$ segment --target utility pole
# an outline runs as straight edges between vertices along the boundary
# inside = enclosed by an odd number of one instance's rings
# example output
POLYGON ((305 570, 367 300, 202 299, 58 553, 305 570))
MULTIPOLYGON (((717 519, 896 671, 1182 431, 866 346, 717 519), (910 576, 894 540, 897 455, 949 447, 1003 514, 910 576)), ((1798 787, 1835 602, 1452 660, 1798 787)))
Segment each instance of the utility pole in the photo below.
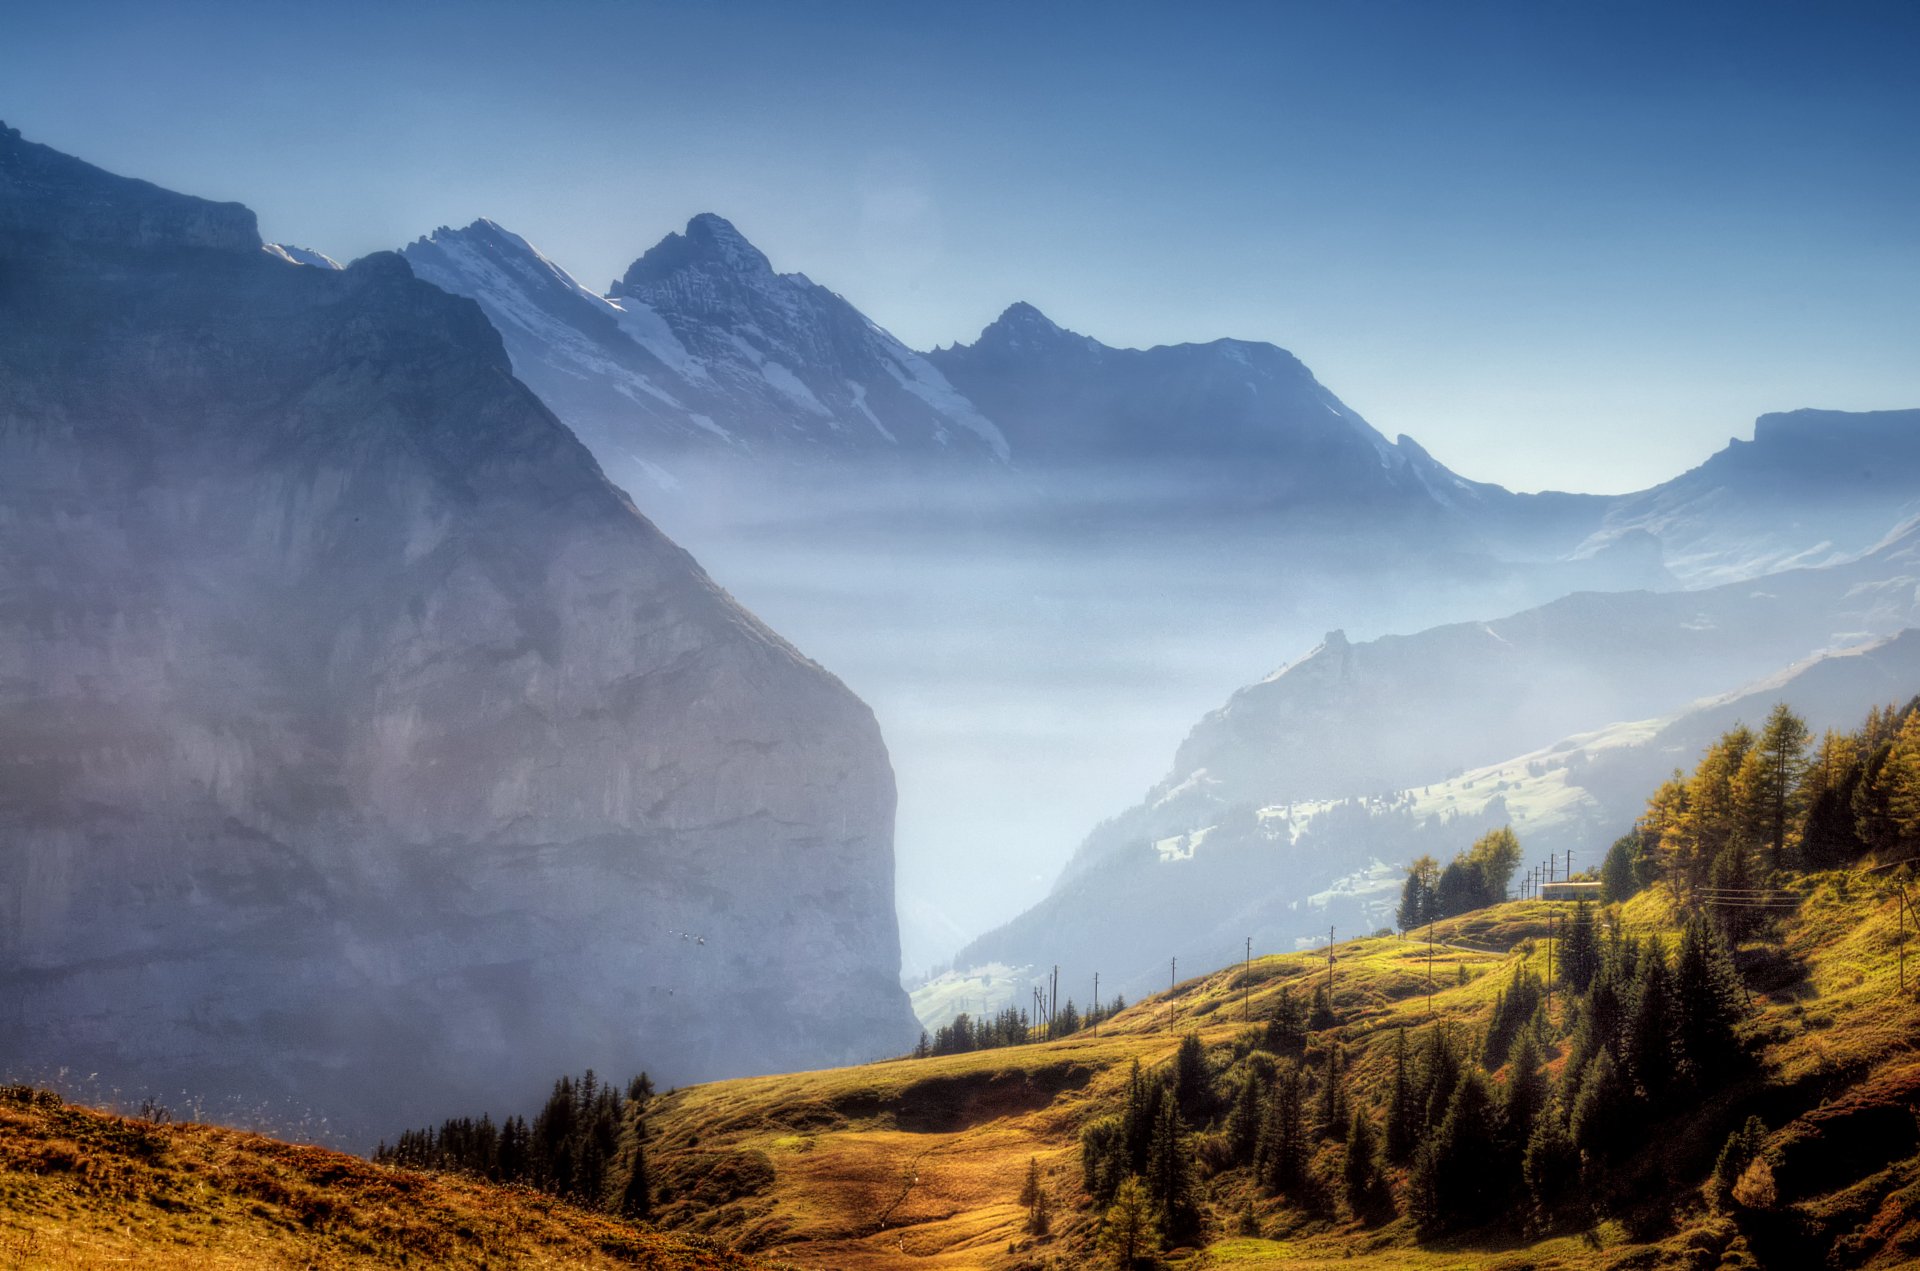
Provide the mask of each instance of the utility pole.
POLYGON ((1328 991, 1329 1009, 1331 1005, 1333 989, 1333 976, 1334 956, 1333 951, 1335 928, 1330 924, 1329 931, 1328 958, 1328 991))
POLYGON ((1564 877, 1571 881, 1571 861, 1572 849, 1566 849, 1566 867, 1564 877))
POLYGON ((1553 934, 1554 912, 1550 907, 1549 912, 1549 929, 1547 943, 1546 1007, 1550 1013, 1552 1004, 1553 972, 1553 934))
POLYGON ((1059 969, 1056 963, 1052 970, 1050 983, 1048 1020, 1050 1037, 1057 1014, 1058 1006, 1058 985, 1059 969))
POLYGON ((1434 921, 1430 916, 1429 929, 1429 948, 1427 993, 1429 1005, 1429 1015, 1431 1020, 1433 1014, 1433 999, 1434 983, 1433 972, 1434 950, 1434 921))
POLYGON ((1174 1018, 1174 1003, 1173 998, 1174 990, 1177 980, 1177 957, 1172 957, 1170 961, 1170 980, 1168 1010, 1168 1019, 1170 1029, 1174 1018))
POLYGON ((1251 946, 1251 939, 1249 935, 1246 939, 1246 949, 1245 972, 1243 979, 1243 1022, 1250 1022, 1251 946))
POLYGON ((1098 992, 1099 982, 1099 974, 1096 970, 1094 975, 1093 1000, 1094 1004, 1094 1036, 1098 1037, 1099 1011, 1099 996, 1098 992))

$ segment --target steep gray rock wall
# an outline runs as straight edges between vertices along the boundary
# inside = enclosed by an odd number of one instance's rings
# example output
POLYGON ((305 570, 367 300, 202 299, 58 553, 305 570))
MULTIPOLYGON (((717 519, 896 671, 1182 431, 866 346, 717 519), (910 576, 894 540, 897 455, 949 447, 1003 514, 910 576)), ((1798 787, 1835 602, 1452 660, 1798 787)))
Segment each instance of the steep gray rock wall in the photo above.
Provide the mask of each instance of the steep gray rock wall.
POLYGON ((911 1042, 893 911, 893 776, 872 714, 846 688, 744 612, 605 480, 584 447, 519 383, 480 309, 416 280, 398 256, 373 256, 340 273, 297 266, 262 251, 250 217, 116 178, 0 131, 0 1068, 99 1074, 100 1086, 202 1096, 227 1113, 318 1111, 357 1136, 446 1112, 522 1105, 561 1069, 650 1070, 666 1081, 865 1059, 911 1042))

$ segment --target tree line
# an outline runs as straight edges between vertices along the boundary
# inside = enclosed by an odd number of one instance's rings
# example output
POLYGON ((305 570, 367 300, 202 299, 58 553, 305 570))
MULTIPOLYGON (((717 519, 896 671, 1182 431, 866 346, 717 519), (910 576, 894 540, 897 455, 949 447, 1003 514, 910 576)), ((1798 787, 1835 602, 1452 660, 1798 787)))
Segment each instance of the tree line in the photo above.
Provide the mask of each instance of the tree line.
POLYGON ((652 1198, 646 1156, 646 1108, 654 1090, 645 1072, 630 1081, 624 1091, 598 1080, 590 1068, 580 1078, 560 1077, 531 1124, 516 1114, 496 1124, 488 1115, 446 1119, 441 1125, 402 1132, 392 1146, 382 1140, 374 1155, 375 1162, 409 1168, 463 1173, 497 1183, 525 1185, 586 1207, 638 1219, 651 1214, 652 1198))
POLYGON ((1504 901, 1510 881, 1521 860, 1521 845, 1509 826, 1487 832, 1442 869, 1431 856, 1422 854, 1409 867, 1396 917, 1403 932, 1504 901))
POLYGON ((1125 997, 1117 995, 1108 1004, 1081 1013, 1071 998, 1049 1019, 1034 1023, 1025 1009, 1007 1007, 990 1017, 974 1018, 964 1012, 930 1033, 923 1029, 913 1052, 915 1058, 954 1054, 1041 1042, 1071 1035, 1084 1029, 1093 1027, 1126 1009, 1125 997))
POLYGON ((1633 829, 1611 846, 1600 872, 1605 897, 1622 901, 1656 879, 1665 880, 1683 902, 1710 908, 1728 939, 1742 940, 1764 923, 1768 911, 1752 900, 1783 872, 1841 867, 1868 855, 1920 851, 1920 698, 1899 707, 1874 708, 1857 731, 1828 730, 1816 742, 1805 722, 1783 704, 1775 707, 1758 733, 1738 724, 1713 742, 1691 774, 1677 771, 1655 791, 1633 829))

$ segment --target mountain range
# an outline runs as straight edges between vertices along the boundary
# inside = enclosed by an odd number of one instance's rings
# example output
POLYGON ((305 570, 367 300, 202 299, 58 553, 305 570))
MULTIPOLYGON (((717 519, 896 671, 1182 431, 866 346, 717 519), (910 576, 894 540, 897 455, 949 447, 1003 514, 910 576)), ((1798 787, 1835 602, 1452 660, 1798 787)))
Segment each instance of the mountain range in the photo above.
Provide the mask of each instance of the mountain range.
POLYGON ((570 1066, 655 1073, 666 1082, 891 1054, 912 1039, 893 910, 894 779, 874 715, 844 685, 740 607, 606 479, 592 455, 513 373, 505 348, 479 307, 418 279, 401 256, 377 253, 340 270, 261 243, 252 213, 117 177, 0 128, 0 907, 0 1067, 13 1079, 91 1073, 98 1089, 193 1100, 223 1119, 311 1119, 307 1133, 368 1136, 469 1105, 502 1106, 570 1066), (775 984, 769 965, 805 971, 775 984))
POLYGON ((1855 559, 1694 591, 1578 594, 1492 622, 1455 624, 1355 644, 1335 631, 1304 656, 1240 691, 1193 727, 1164 778, 1139 802, 1091 831, 1044 900, 961 950, 955 968, 1056 964, 1097 970, 1120 991, 1145 991, 1173 954, 1196 966, 1224 965, 1249 934, 1261 948, 1292 947, 1336 920, 1349 931, 1390 925, 1404 863, 1425 852, 1445 860, 1485 830, 1511 824, 1529 853, 1575 852, 1574 865, 1589 868, 1638 815, 1647 792, 1676 764, 1740 718, 1757 727, 1775 702, 1786 701, 1821 727, 1850 727, 1873 706, 1909 700, 1920 682, 1920 526, 1911 526, 1855 559), (1152 928, 1169 947, 1144 949, 1132 933, 1152 928))

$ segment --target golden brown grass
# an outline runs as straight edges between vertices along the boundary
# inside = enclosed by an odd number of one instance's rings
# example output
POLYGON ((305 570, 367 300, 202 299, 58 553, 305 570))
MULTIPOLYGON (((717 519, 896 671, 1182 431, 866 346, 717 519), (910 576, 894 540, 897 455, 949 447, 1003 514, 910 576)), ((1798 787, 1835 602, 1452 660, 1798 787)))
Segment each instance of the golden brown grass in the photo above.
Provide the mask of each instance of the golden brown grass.
POLYGON ((352 1156, 205 1125, 157 1125, 65 1104, 46 1092, 15 1088, 0 1092, 0 1269, 154 1268, 158 1271, 258 1268, 593 1268, 644 1267, 670 1271, 718 1271, 764 1265, 715 1245, 645 1229, 573 1208, 534 1192, 377 1166, 352 1156))
MULTIPOLYGON (((1165 1064, 1187 1030, 1197 1031, 1220 1063, 1287 988, 1306 995, 1328 975, 1325 953, 1276 955, 1181 984, 1080 1035, 1048 1044, 695 1086, 661 1096, 649 1112, 661 1234, 579 1211, 530 1192, 373 1166, 359 1159, 204 1126, 152 1126, 16 1092, 0 1100, 0 1267, 586 1267, 733 1268, 770 1256, 811 1269, 1012 1269, 1088 1266, 1097 1220, 1081 1194, 1078 1134, 1088 1119, 1115 1109, 1131 1063, 1165 1064), (1029 1238, 1018 1194, 1030 1159, 1038 1163, 1054 1216, 1050 1238, 1029 1238)), ((1316 1217, 1264 1198, 1255 1206, 1265 1240, 1230 1234, 1244 1194, 1235 1174, 1206 1180, 1219 1218, 1205 1247, 1168 1255, 1176 1269, 1543 1267, 1605 1269, 1752 1266, 1754 1231, 1708 1205, 1695 1187, 1730 1118, 1763 1112, 1782 1196, 1776 1220, 1818 1230, 1845 1267, 1920 1265, 1920 1008, 1895 993, 1895 907, 1884 886, 1861 874, 1827 873, 1795 885, 1805 900, 1772 940, 1751 945, 1741 957, 1755 990, 1750 1029, 1764 1072, 1658 1128, 1644 1155, 1681 1162, 1672 1187, 1545 1233, 1493 1232, 1424 1244, 1404 1217, 1372 1229, 1344 1215, 1316 1217)), ((1477 1030, 1518 964, 1545 972, 1548 906, 1515 901, 1437 925, 1433 940, 1371 937, 1336 946, 1331 978, 1339 1028, 1315 1038, 1315 1053, 1337 1038, 1358 1098, 1377 1101, 1390 1075, 1393 1036, 1442 1024, 1477 1030)), ((1674 900, 1656 887, 1606 916, 1637 935, 1678 935, 1674 900)))

